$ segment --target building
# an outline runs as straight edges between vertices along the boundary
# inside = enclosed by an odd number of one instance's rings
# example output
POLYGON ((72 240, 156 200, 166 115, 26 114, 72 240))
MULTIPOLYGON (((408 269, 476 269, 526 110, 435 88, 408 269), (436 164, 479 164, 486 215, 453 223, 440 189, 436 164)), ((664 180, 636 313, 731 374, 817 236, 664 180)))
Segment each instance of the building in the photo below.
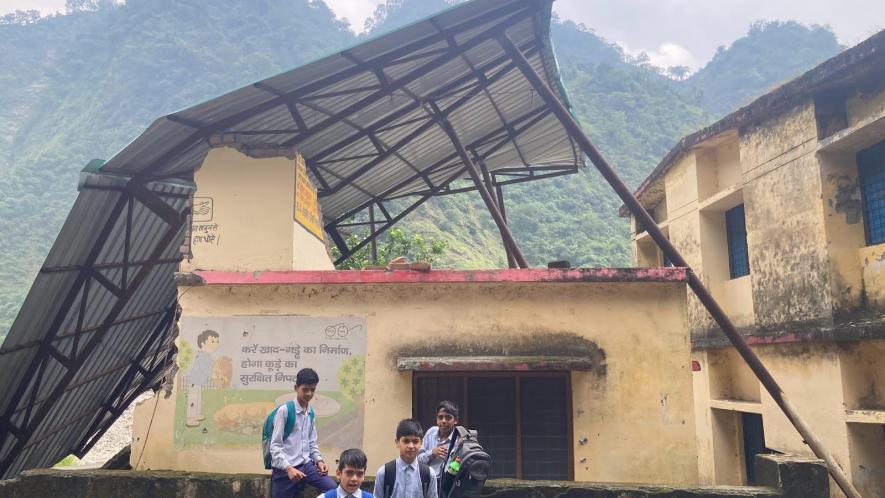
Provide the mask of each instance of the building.
MULTIPOLYGON (((673 148, 636 191, 636 195, 725 310, 864 496, 885 495, 885 266, 885 34, 881 32, 703 129, 684 138, 673 148)), ((689 296, 687 310, 693 350, 694 390, 700 482, 734 485, 753 481, 751 457, 769 450, 809 455, 808 448, 694 296, 689 296)), ((635 265, 649 267, 669 264, 644 229, 632 219, 632 245, 635 265)))
POLYGON ((292 394, 295 370, 308 366, 319 370, 321 381, 315 406, 324 454, 331 460, 346 447, 360 446, 369 454, 371 470, 395 456, 393 433, 397 420, 413 416, 426 426, 435 423, 434 406, 445 398, 460 404, 465 425, 478 430, 485 448, 493 455, 493 476, 535 479, 696 484, 697 476, 693 412, 684 273, 683 269, 519 269, 476 271, 334 271, 322 240, 306 226, 292 220, 293 198, 305 168, 299 158, 252 158, 229 146, 212 149, 197 174, 190 258, 181 269, 192 274, 180 287, 179 369, 170 398, 151 398, 136 408, 132 460, 133 468, 255 473, 263 469, 258 445, 261 424, 274 403, 292 394), (201 355, 212 359, 204 375, 198 373, 201 355))

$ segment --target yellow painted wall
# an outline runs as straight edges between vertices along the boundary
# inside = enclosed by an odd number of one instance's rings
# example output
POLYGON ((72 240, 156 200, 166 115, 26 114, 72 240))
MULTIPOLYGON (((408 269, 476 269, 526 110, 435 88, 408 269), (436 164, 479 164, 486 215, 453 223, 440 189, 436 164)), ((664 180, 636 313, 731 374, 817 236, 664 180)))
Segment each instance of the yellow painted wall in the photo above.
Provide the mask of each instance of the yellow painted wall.
POLYGON ((846 114, 849 127, 854 126, 867 119, 885 114, 885 88, 880 88, 876 90, 859 91, 846 100, 846 114))
POLYGON ((822 205, 826 234, 826 246, 828 253, 831 296, 834 313, 852 313, 863 305, 862 298, 864 289, 863 266, 858 262, 859 253, 865 245, 864 220, 855 154, 851 153, 820 153, 819 157, 823 199, 822 205))
POLYGON ((821 205, 822 189, 815 152, 817 139, 813 106, 809 102, 748 129, 741 137, 741 159, 745 179, 744 196, 756 325, 768 328, 827 325, 832 323, 832 300, 829 288, 829 267, 821 205))
MULTIPOLYGON (((573 372, 572 385, 574 473, 577 480, 693 484, 698 481, 688 337, 685 311, 685 288, 684 284, 603 283, 535 284, 498 283, 494 284, 419 284, 310 286, 212 286, 191 288, 181 297, 185 315, 303 314, 313 316, 355 315, 366 318, 368 331, 365 401, 364 447, 372 470, 396 455, 392 439, 396 421, 412 414, 411 374, 394 369, 398 352, 407 347, 420 347, 432 350, 439 341, 447 340, 469 345, 518 344, 528 341, 555 344, 564 337, 579 337, 593 342, 605 353, 604 367, 591 372, 573 372)), ((257 435, 255 448, 221 451, 173 449, 172 440, 173 401, 161 399, 155 407, 153 400, 136 408, 132 460, 141 469, 167 468, 225 472, 262 470, 257 435)))
POLYGON ((182 262, 182 270, 203 269, 234 271, 313 269, 331 269, 332 265, 322 242, 293 221, 294 215, 295 161, 284 157, 258 159, 249 157, 233 148, 213 148, 207 155, 202 166, 195 174, 196 185, 192 246, 193 258, 182 262), (209 203, 210 213, 199 214, 200 202, 209 203), (212 240, 207 243, 197 238, 212 233, 212 240))
POLYGON ((867 303, 871 311, 881 313, 885 308, 885 244, 880 244, 872 246, 863 247, 858 250, 858 262, 862 269, 862 274, 863 282, 867 303))

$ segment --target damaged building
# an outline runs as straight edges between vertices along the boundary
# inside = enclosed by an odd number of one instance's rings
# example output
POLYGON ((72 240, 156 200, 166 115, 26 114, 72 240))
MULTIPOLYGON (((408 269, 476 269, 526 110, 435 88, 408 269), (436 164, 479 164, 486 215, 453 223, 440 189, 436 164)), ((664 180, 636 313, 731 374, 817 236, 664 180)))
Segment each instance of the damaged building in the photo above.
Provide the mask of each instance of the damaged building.
MULTIPOLYGON (((876 35, 750 103, 707 128, 683 138, 634 193, 690 265, 694 269, 771 372, 787 389, 812 426, 822 428, 821 436, 864 496, 885 496, 885 228, 885 31, 876 35)), ((738 485, 752 479, 752 454, 764 452, 808 453, 805 444, 749 369, 696 298, 689 295, 687 310, 693 350, 695 414, 701 482, 738 485)), ((645 268, 670 264, 643 226, 631 217, 634 263, 645 268)))

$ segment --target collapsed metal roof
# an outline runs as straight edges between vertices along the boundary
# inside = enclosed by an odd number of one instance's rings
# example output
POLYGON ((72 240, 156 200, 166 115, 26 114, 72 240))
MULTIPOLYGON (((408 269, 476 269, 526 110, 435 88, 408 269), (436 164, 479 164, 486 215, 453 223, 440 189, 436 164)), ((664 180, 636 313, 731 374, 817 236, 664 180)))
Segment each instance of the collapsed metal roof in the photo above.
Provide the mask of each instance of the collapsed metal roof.
POLYGON ((0 353, 0 478, 12 477, 24 469, 52 465, 68 454, 84 455, 140 391, 158 386, 173 363, 177 291, 172 277, 179 261, 190 199, 194 191, 193 174, 213 146, 233 146, 254 157, 302 153, 318 191, 326 230, 345 256, 353 252, 433 196, 484 188, 454 183, 469 176, 470 159, 482 168, 488 188, 576 172, 584 158, 566 131, 495 38, 504 32, 567 106, 548 34, 552 0, 474 0, 380 37, 160 119, 108 162, 88 165, 81 176, 77 200, 34 283, 0 353), (348 247, 338 230, 370 207, 384 216, 359 245, 348 247))

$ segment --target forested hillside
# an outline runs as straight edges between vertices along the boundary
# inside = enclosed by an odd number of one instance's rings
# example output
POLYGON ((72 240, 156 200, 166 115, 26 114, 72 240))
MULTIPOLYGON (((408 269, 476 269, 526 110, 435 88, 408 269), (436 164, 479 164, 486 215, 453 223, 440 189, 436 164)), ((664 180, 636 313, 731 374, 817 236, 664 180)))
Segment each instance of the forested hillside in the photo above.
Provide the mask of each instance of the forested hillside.
MULTIPOLYGON (((129 0, 123 5, 91 0, 70 3, 70 14, 41 19, 33 15, 13 15, 0 19, 0 336, 7 330, 76 195, 77 172, 92 158, 109 158, 157 117, 296 66, 358 40, 320 0, 129 0)), ((831 31, 789 23, 753 26, 747 36, 720 52, 704 69, 684 81, 671 80, 646 62, 637 62, 587 28, 555 19, 552 32, 564 80, 579 117, 597 145, 631 185, 636 185, 681 136, 707 123, 739 103, 837 53, 838 47, 831 31)), ((520 245, 533 265, 560 258, 582 265, 626 265, 629 259, 627 222, 617 217, 618 202, 593 171, 507 189, 508 216, 520 245)), ((499 237, 476 194, 442 197, 415 212, 403 223, 406 230, 445 239, 450 244, 441 264, 458 267, 483 267, 504 265, 499 237)), ((383 32, 447 6, 446 0, 390 0, 368 22, 370 35, 383 32)))

